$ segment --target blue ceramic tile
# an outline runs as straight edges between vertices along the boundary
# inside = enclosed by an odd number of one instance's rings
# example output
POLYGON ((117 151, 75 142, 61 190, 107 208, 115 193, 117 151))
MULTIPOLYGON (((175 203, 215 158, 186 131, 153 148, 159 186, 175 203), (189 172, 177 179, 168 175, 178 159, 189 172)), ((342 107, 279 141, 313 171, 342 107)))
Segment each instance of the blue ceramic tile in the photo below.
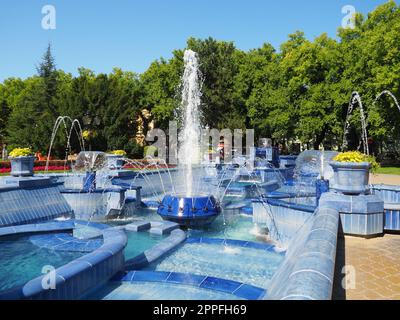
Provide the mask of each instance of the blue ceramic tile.
POLYGON ((167 282, 185 284, 197 286, 198 286, 207 278, 204 276, 196 275, 192 274, 178 273, 173 273, 175 272, 171 273, 167 280, 167 282))
POLYGON ((222 279, 213 277, 208 277, 201 283, 200 287, 209 289, 216 290, 229 293, 233 293, 236 289, 238 289, 241 284, 241 283, 235 281, 222 279))
POLYGON ((225 240, 224 239, 212 238, 208 238, 204 237, 202 238, 201 239, 201 243, 210 244, 223 244, 225 240))
POLYGON ((186 243, 191 244, 195 243, 199 243, 201 242, 201 238, 188 237, 186 240, 186 243))
POLYGON ((259 299, 267 293, 264 289, 256 287, 251 285, 243 284, 234 292, 235 295, 248 300, 255 300, 259 299))
POLYGON ((136 271, 132 280, 133 281, 142 281, 157 282, 166 281, 166 280, 170 274, 170 272, 162 272, 144 271, 136 271))
POLYGON ((248 243, 247 241, 237 240, 232 239, 228 239, 224 242, 228 245, 243 247, 245 247, 248 243))

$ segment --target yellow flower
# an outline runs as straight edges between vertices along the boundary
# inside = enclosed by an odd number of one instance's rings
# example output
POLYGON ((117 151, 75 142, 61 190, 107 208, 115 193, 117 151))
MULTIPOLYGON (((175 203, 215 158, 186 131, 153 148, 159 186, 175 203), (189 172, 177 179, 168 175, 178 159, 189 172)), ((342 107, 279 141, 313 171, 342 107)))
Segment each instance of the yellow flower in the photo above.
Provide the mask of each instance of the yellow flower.
POLYGON ((9 156, 13 158, 18 157, 30 156, 33 155, 32 150, 28 148, 15 148, 10 152, 9 156))
POLYGON ((114 150, 110 152, 112 153, 111 154, 123 156, 126 156, 127 153, 123 150, 114 150))
POLYGON ((358 163, 363 162, 369 162, 366 155, 365 155, 358 151, 348 151, 350 152, 346 152, 338 154, 333 160, 335 161, 342 162, 354 162, 358 163))
POLYGON ((96 137, 97 135, 96 131, 88 130, 86 130, 82 132, 82 136, 85 140, 89 140, 96 137))
POLYGON ((358 151, 348 151, 350 152, 346 152, 338 154, 333 160, 335 161, 342 162, 354 162, 356 163, 367 162, 371 164, 371 171, 375 173, 380 166, 378 162, 376 160, 374 156, 368 156, 358 151))

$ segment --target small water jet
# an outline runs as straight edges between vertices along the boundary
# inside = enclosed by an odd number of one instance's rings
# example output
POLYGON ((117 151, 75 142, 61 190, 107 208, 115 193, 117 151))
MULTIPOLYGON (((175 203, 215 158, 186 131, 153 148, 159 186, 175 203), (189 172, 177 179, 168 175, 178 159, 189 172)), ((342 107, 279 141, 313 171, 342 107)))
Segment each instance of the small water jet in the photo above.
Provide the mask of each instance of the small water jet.
POLYGON ((45 170, 47 174, 48 171, 50 158, 54 142, 61 124, 63 124, 65 132, 65 135, 67 139, 66 151, 65 162, 66 163, 68 159, 68 155, 71 151, 71 137, 74 130, 76 134, 79 142, 81 151, 85 151, 84 138, 83 139, 82 128, 80 123, 77 119, 73 119, 68 116, 59 116, 56 121, 53 127, 48 153, 46 161, 46 165, 45 170), (68 129, 68 120, 70 124, 69 131, 68 129))
POLYGON ((400 105, 395 95, 391 92, 387 90, 385 90, 381 92, 376 98, 374 102, 374 103, 378 101, 382 96, 387 95, 392 98, 396 105, 399 111, 400 111, 400 105))
POLYGON ((360 110, 360 118, 362 129, 362 134, 361 138, 360 145, 363 144, 363 150, 365 154, 369 155, 368 137, 367 128, 367 121, 365 115, 364 109, 360 94, 357 92, 353 92, 352 95, 348 108, 345 124, 344 129, 342 149, 343 150, 348 147, 347 146, 347 136, 350 125, 350 118, 352 113, 355 105, 357 102, 360 110))

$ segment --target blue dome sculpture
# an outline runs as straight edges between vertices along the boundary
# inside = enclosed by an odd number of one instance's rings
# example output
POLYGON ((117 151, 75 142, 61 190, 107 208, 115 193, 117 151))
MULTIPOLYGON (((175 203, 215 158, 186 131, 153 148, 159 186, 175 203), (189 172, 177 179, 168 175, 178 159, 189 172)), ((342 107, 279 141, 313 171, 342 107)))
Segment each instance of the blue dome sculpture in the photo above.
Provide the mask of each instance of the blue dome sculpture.
POLYGON ((175 222, 182 226, 194 228, 210 225, 221 212, 221 208, 216 200, 213 196, 195 196, 173 195, 166 195, 159 206, 157 212, 163 219, 175 222))

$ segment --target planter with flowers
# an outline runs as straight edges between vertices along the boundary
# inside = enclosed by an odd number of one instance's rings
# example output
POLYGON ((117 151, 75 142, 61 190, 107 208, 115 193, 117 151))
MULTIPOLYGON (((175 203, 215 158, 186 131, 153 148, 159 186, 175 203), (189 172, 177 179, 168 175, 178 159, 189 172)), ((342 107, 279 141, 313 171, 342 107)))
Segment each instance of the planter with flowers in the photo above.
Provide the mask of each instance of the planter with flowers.
POLYGON ((106 154, 107 164, 108 168, 111 169, 121 169, 123 166, 125 162, 124 157, 125 159, 126 153, 124 150, 115 150, 106 154))
POLYGON ((370 171, 374 172, 379 166, 374 157, 365 155, 357 151, 339 153, 330 163, 334 171, 334 180, 331 188, 342 193, 354 195, 363 194, 367 193, 369 182, 369 173, 370 171))
POLYGON ((34 172, 34 162, 35 158, 32 151, 28 148, 16 148, 10 152, 9 156, 11 161, 11 175, 15 177, 26 177, 33 176, 34 172))

